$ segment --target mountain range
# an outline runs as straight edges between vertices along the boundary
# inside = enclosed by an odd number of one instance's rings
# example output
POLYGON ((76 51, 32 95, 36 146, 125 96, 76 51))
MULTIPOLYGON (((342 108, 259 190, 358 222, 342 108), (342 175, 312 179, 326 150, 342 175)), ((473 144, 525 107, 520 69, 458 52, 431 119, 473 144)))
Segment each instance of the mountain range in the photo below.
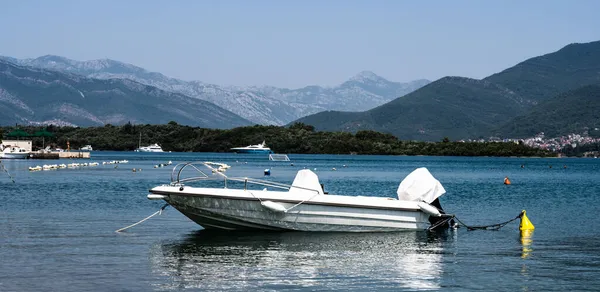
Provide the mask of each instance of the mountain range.
POLYGON ((213 128, 227 128, 258 123, 279 125, 299 122, 312 125, 318 130, 355 132, 361 130, 373 130, 392 134, 404 140, 438 141, 446 137, 455 140, 496 136, 507 138, 525 138, 542 131, 555 136, 600 127, 597 111, 600 107, 600 41, 595 42, 570 44, 555 52, 529 59, 483 79, 449 76, 435 81, 419 80, 408 83, 391 82, 366 70, 335 87, 308 86, 300 89, 286 89, 268 86, 256 87, 226 87, 194 81, 185 81, 172 78, 131 65, 107 59, 81 62, 50 55, 32 59, 17 59, 0 56, 0 109, 4 114, 0 116, 0 124, 29 123, 48 123, 83 126, 127 123, 165 123, 172 120, 182 124, 213 128))
POLYGON ((588 127, 600 127, 600 122, 592 112, 597 107, 584 105, 600 101, 597 90, 589 85, 600 85, 600 41, 581 44, 571 44, 555 52, 526 60, 503 71, 480 80, 461 77, 445 77, 435 81, 413 92, 370 110, 358 112, 325 111, 299 119, 297 122, 313 125, 317 130, 344 131, 372 130, 390 133, 402 139, 413 140, 438 141, 446 136, 453 140, 499 136, 514 138, 523 138, 539 132, 550 131, 544 125, 554 125, 550 132, 563 135, 569 131, 583 132, 588 127), (546 114, 560 109, 561 113, 570 113, 571 119, 561 115, 554 116, 546 114), (574 119, 578 119, 577 128, 569 125, 574 119), (528 128, 525 132, 518 129, 526 124, 528 128))
POLYGON ((269 86, 255 87, 227 87, 195 81, 186 81, 168 77, 160 73, 152 72, 136 66, 108 59, 85 61, 77 61, 54 55, 47 55, 32 59, 18 59, 0 56, 1 59, 23 66, 38 68, 75 74, 97 79, 127 79, 167 91, 177 93, 211 102, 244 118, 254 123, 261 124, 283 125, 304 116, 326 110, 353 111, 362 111, 370 109, 413 91, 431 82, 423 79, 406 83, 394 82, 389 81, 369 71, 361 72, 347 81, 337 86, 332 87, 310 86, 298 89, 288 89, 269 86))
POLYGON ((36 68, 20 66, 0 59, 0 125, 27 124, 46 124, 80 126, 102 126, 108 124, 124 124, 129 122, 137 124, 163 124, 173 121, 183 124, 212 128, 229 128, 253 124, 251 122, 233 113, 206 101, 167 91, 126 79, 113 79, 103 80, 90 78, 78 75, 36 68))

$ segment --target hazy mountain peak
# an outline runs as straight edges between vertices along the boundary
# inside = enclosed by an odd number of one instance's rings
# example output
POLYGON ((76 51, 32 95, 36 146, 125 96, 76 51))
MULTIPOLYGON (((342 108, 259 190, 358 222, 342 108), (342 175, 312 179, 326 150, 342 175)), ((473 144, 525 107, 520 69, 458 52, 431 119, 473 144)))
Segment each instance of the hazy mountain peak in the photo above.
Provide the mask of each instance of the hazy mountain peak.
POLYGON ((37 58, 34 59, 36 60, 41 61, 45 61, 62 62, 71 62, 72 60, 66 58, 61 56, 53 55, 45 55, 37 58))
POLYGON ((373 82, 377 82, 383 80, 387 81, 386 79, 381 77, 377 75, 371 71, 362 71, 357 74, 349 79, 349 81, 361 82, 362 83, 373 82))
POLYGON ((121 73, 125 73, 122 71, 128 71, 144 73, 149 73, 143 69, 130 64, 121 62, 106 58, 83 61, 72 60, 61 56, 51 55, 45 55, 34 59, 27 59, 17 60, 18 64, 29 66, 70 72, 83 75, 87 75, 105 70, 118 71, 121 73))

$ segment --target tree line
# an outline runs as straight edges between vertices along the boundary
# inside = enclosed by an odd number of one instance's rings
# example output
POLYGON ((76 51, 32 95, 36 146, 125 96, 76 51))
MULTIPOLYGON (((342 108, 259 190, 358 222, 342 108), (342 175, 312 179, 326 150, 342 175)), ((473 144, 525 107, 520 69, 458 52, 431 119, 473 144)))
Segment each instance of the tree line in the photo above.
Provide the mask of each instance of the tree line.
POLYGON ((129 123, 118 126, 108 124, 100 127, 89 127, 29 126, 0 127, 0 134, 4 134, 5 139, 14 139, 6 135, 18 128, 28 133, 34 133, 43 130, 52 133, 53 136, 24 138, 19 139, 32 139, 34 149, 42 148, 42 144, 60 147, 66 149, 68 141, 72 150, 90 144, 96 150, 131 151, 139 147, 157 143, 166 151, 181 152, 229 152, 230 148, 257 144, 263 141, 276 153, 295 154, 360 154, 383 155, 420 155, 443 156, 536 156, 543 157, 556 156, 556 153, 511 142, 453 142, 447 138, 438 142, 403 141, 390 134, 366 130, 355 132, 328 132, 316 131, 313 126, 301 123, 296 123, 287 127, 258 125, 226 129, 212 129, 180 125, 172 121, 165 125, 136 125, 129 123))

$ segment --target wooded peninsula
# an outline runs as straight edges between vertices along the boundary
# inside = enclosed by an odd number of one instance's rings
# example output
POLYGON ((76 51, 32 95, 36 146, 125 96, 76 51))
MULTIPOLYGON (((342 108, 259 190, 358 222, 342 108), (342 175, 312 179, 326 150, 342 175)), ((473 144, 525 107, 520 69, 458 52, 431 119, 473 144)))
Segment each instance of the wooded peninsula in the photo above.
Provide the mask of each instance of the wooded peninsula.
POLYGON ((446 138, 438 142, 403 141, 390 134, 372 131, 344 132, 327 132, 315 131, 313 126, 300 123, 285 127, 257 125, 230 129, 210 129, 180 125, 172 121, 165 125, 136 125, 129 123, 121 126, 107 125, 99 127, 35 126, 0 127, 0 139, 28 139, 33 141, 33 150, 42 149, 42 144, 56 146, 66 149, 68 141, 72 151, 89 144, 96 150, 131 151, 139 147, 157 143, 166 151, 181 152, 230 152, 230 148, 257 144, 263 141, 276 153, 289 154, 357 154, 380 155, 419 155, 442 156, 487 156, 556 157, 556 153, 511 142, 453 142, 446 138), (15 136, 15 132, 22 133, 15 136))

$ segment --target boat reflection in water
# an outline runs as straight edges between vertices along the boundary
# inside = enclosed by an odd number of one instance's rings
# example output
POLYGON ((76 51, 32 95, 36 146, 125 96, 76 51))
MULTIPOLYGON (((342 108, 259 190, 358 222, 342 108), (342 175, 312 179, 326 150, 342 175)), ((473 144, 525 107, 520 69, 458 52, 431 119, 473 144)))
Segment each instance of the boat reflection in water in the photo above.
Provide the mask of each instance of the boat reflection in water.
POLYGON ((156 243, 152 248, 150 255, 154 272, 168 279, 160 288, 165 289, 199 288, 203 290, 244 290, 254 288, 275 290, 305 288, 312 290, 344 290, 368 287, 375 290, 404 288, 411 289, 437 289, 441 287, 442 257, 449 242, 453 241, 449 231, 433 233, 418 231, 391 233, 311 233, 295 232, 273 233, 234 233, 202 230, 190 234, 181 241, 156 243))

